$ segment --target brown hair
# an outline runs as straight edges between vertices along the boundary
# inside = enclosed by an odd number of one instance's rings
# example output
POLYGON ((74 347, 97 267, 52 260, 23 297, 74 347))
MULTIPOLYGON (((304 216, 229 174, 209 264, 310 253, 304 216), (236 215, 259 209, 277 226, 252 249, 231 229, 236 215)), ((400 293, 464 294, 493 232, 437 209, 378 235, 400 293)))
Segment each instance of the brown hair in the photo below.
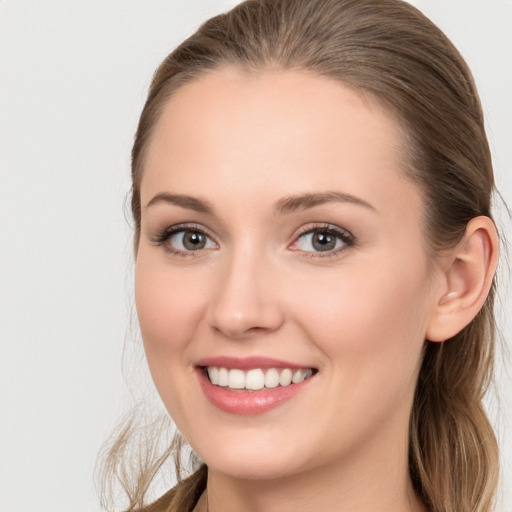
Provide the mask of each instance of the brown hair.
MULTIPOLYGON (((425 244, 432 255, 458 243, 469 220, 480 215, 490 216, 490 205, 494 184, 491 160, 479 98, 470 72, 462 57, 443 33, 414 7, 400 0, 248 0, 227 13, 212 18, 168 56, 155 73, 139 123, 132 154, 132 210, 135 222, 135 252, 139 243, 140 220, 140 186, 148 140, 170 95, 181 86, 203 74, 222 66, 232 65, 256 72, 270 67, 284 69, 304 69, 335 80, 372 95, 395 112, 405 127, 410 142, 406 152, 409 162, 408 175, 421 188, 425 203, 425 244)), ((495 288, 494 283, 484 306, 477 316, 463 331, 444 343, 427 343, 410 420, 409 466, 414 486, 428 509, 434 512, 488 512, 492 510, 498 475, 498 455, 496 439, 482 404, 482 399, 492 376, 495 327, 493 305, 495 288)), ((202 468, 174 490, 172 510, 190 510, 204 484, 206 470, 202 468)), ((155 456, 137 476, 138 491, 130 490, 130 511, 142 506, 148 486, 162 460, 155 456)), ((112 469, 123 462, 117 448, 130 439, 130 429, 124 431, 108 457, 112 469)))

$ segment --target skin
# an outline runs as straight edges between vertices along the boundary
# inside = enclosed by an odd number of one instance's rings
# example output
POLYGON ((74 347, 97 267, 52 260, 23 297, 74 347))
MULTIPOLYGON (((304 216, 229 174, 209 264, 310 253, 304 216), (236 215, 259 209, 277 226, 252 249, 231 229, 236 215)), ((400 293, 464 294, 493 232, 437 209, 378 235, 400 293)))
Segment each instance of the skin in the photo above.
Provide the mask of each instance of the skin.
MULTIPOLYGON (((298 71, 267 71, 250 74, 224 67, 181 87, 168 102, 150 141, 141 187, 142 212, 141 235, 136 264, 136 304, 148 362, 158 393, 182 433, 209 468, 208 491, 209 511, 327 511, 423 511, 413 491, 407 466, 408 422, 424 343, 449 282, 427 256, 422 229, 422 198, 417 186, 404 176, 400 145, 404 138, 396 118, 375 101, 329 79, 298 71), (261 356, 281 359, 319 370, 309 385, 291 400, 264 414, 244 417, 220 411, 207 400, 199 386, 195 365, 201 357, 222 356, 261 356), (170 242, 158 245, 154 240, 164 228, 189 222, 212 238, 205 249, 185 254, 169 253, 170 242), (316 253, 302 232, 325 224, 349 231, 355 240, 337 252, 316 253), (337 200, 280 211, 275 208, 291 196, 330 192, 348 194, 366 204, 337 200), (193 210, 190 203, 179 205, 151 199, 162 193, 191 196, 208 204, 214 213, 193 210)), ((206 495, 202 497, 195 510, 206 510, 206 495)))

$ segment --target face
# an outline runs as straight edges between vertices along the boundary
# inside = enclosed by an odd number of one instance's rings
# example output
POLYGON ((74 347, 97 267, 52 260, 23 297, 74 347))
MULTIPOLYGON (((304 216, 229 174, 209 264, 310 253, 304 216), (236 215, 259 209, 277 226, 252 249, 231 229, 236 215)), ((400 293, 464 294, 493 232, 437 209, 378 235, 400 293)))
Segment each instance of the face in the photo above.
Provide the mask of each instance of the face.
POLYGON ((404 176, 400 145, 403 139, 398 122, 379 104, 332 80, 298 71, 268 71, 252 75, 226 67, 181 87, 169 101, 150 140, 141 187, 141 235, 136 264, 136 303, 148 364, 161 398, 181 432, 210 468, 225 474, 258 478, 276 478, 316 468, 367 460, 368 465, 407 447, 408 420, 426 331, 432 307, 432 279, 422 233, 422 198, 415 185, 404 176))

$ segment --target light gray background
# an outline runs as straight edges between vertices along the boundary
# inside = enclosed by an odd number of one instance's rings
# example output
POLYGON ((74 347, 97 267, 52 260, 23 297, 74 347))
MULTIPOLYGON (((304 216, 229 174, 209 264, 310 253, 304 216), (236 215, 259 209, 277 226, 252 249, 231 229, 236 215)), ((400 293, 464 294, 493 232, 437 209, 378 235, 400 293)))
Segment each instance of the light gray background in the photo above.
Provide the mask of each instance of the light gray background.
MULTIPOLYGON (((93 467, 98 448, 130 401, 121 373, 122 347, 130 320, 131 252, 129 229, 123 215, 123 200, 129 188, 129 155, 134 130, 152 72, 164 56, 207 17, 235 5, 236 0, 6 0, 0 1, 0 365, 0 512, 99 511, 92 478, 93 467)), ((446 31, 463 53, 474 72, 484 103, 498 184, 508 203, 512 203, 512 0, 416 0, 417 5, 446 31)), ((507 362, 499 366, 500 407, 492 407, 501 442, 504 465, 502 511, 512 511, 512 393, 509 355, 503 355, 507 362)), ((501 321, 509 349, 512 345, 511 324, 501 321)), ((501 312, 512 311, 510 293, 501 312)), ((510 222, 503 214, 504 229, 510 231, 510 222)))

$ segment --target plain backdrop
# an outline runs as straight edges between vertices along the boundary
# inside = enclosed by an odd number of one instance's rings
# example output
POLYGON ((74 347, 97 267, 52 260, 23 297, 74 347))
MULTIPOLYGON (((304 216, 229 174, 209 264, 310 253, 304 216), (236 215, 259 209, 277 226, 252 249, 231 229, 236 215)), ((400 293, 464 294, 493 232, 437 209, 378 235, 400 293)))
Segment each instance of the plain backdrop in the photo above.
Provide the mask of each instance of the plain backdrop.
MULTIPOLYGON (((131 260, 130 227, 124 217, 124 200, 129 188, 129 154, 135 128, 152 72, 165 55, 206 18, 238 3, 234 0, 0 0, 0 394, 0 512, 94 512, 99 510, 92 477, 96 454, 120 414, 130 405, 121 367, 122 351, 131 317, 131 260)), ((418 0, 414 3, 441 27, 460 49, 474 72, 484 105, 498 184, 505 199, 512 206, 512 0, 418 0)), ((512 512, 512 392, 509 353, 502 351, 498 368, 500 403, 491 402, 491 411, 499 434, 504 468, 500 511, 512 512)), ((502 332, 510 350, 511 344, 511 299, 502 285, 502 332)), ((510 234, 510 223, 501 207, 502 229, 510 234)))

